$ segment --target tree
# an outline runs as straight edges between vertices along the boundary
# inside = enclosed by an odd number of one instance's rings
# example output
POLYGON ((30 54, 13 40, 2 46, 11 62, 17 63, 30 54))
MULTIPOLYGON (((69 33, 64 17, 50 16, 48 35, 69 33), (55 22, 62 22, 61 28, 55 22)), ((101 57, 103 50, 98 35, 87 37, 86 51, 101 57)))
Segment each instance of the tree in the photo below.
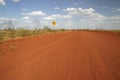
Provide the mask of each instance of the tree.
POLYGON ((1 24, 4 28, 4 30, 10 31, 11 34, 10 35, 11 38, 15 38, 15 22, 11 21, 13 20, 8 20, 6 21, 5 21, 1 24))
POLYGON ((36 20, 34 22, 35 27, 35 31, 36 31, 38 35, 39 33, 39 32, 41 29, 41 25, 40 21, 36 20))
POLYGON ((51 28, 50 28, 47 26, 46 25, 43 29, 43 30, 51 32, 52 31, 51 28))

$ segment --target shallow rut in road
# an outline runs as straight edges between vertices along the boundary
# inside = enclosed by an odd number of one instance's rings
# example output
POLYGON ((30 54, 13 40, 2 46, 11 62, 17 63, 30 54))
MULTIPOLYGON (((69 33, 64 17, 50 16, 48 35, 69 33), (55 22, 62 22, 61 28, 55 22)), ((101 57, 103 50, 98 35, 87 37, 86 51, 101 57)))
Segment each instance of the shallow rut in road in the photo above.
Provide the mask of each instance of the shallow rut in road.
POLYGON ((0 43, 0 48, 4 49, 4 55, 0 55, 0 80, 120 80, 120 37, 113 34, 109 35, 109 33, 96 32, 88 31, 70 31, 72 32, 54 33, 47 35, 42 36, 30 37, 22 39, 0 43), (15 49, 14 50, 10 49, 10 47, 13 43, 15 47, 15 49))

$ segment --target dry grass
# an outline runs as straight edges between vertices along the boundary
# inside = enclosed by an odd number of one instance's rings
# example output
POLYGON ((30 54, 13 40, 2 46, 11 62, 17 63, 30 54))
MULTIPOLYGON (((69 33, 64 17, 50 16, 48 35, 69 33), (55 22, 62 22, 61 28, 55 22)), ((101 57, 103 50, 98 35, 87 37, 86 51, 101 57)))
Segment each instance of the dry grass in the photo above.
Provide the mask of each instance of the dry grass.
POLYGON ((13 37, 14 35, 10 32, 12 31, 6 30, 0 30, 0 41, 5 41, 10 40, 16 38, 14 39, 19 38, 20 38, 28 36, 41 35, 48 34, 52 32, 57 32, 66 31, 64 29, 54 30, 49 29, 39 30, 30 30, 21 28, 21 29, 16 30, 14 31, 15 33, 15 37, 13 37))

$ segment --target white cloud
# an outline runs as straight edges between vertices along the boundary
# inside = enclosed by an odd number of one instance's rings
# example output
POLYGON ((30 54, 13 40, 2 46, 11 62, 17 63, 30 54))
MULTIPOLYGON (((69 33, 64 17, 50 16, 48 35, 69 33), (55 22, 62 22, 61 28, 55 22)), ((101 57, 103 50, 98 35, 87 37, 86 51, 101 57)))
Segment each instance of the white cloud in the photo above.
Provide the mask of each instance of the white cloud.
POLYGON ((45 20, 54 20, 56 19, 50 16, 42 18, 45 20))
POLYGON ((99 13, 95 12, 96 11, 92 8, 85 9, 81 8, 69 8, 62 10, 69 13, 67 14, 82 16, 80 17, 88 18, 94 20, 102 20, 106 17, 104 16, 99 13))
POLYGON ((31 18, 27 16, 26 16, 22 18, 23 22, 30 23, 32 22, 31 18))
POLYGON ((9 18, 5 18, 2 17, 1 16, 0 21, 4 21, 9 20, 9 18))
POLYGON ((119 27, 120 23, 120 15, 116 15, 118 16, 111 16, 107 17, 103 20, 96 20, 84 19, 80 19, 80 22, 78 24, 84 27, 83 28, 83 29, 87 28, 88 29, 120 29, 120 25, 119 27), (89 26, 88 27, 88 25, 89 25, 89 26), (87 27, 86 28, 86 26, 87 26, 87 27))
POLYGON ((120 12, 120 8, 113 8, 113 11, 111 12, 118 12, 119 13, 120 12))
POLYGON ((25 20, 29 20, 31 19, 27 16, 26 16, 21 19, 25 20))
POLYGON ((70 14, 77 14, 78 13, 76 8, 69 8, 62 10, 65 11, 69 13, 70 14))
POLYGON ((66 23, 65 21, 65 26, 71 27, 75 25, 75 22, 70 20, 69 19, 66 23))
POLYGON ((45 20, 53 20, 57 18, 66 19, 72 18, 72 16, 70 15, 65 15, 55 14, 57 15, 53 15, 46 17, 42 18, 45 20))
POLYGON ((17 21, 17 19, 15 18, 8 18, 0 17, 0 21, 9 21, 9 20, 13 21, 17 21))
POLYGON ((22 13, 22 15, 35 16, 42 16, 47 15, 41 11, 31 11, 33 12, 26 13, 22 13))
POLYGON ((53 15, 50 17, 57 18, 72 18, 72 16, 70 15, 64 15, 56 14, 58 15, 53 15))
POLYGON ((56 6, 57 7, 54 7, 55 10, 59 10, 60 8, 56 6))
POLYGON ((107 17, 106 20, 108 20, 110 23, 110 21, 113 22, 119 22, 120 24, 120 15, 116 15, 116 16, 107 17))
POLYGON ((117 8, 116 11, 119 12, 120 12, 120 8, 117 8))
POLYGON ((13 0, 13 2, 20 2, 20 0, 13 0))
POLYGON ((33 21, 31 20, 24 20, 25 23, 31 23, 33 21))
POLYGON ((0 0, 0 5, 6 5, 5 1, 4 0, 0 0))

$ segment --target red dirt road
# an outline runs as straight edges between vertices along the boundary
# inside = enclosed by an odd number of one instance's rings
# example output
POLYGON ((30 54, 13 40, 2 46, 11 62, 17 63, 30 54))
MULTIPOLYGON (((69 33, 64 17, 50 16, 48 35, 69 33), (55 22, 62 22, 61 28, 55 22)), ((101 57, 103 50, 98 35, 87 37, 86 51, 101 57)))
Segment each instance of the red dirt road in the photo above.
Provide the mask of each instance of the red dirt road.
POLYGON ((119 35, 100 32, 80 31, 70 31, 72 32, 53 33, 48 35, 42 36, 31 37, 5 42, 0 43, 0 80, 120 80, 120 37, 119 35))

